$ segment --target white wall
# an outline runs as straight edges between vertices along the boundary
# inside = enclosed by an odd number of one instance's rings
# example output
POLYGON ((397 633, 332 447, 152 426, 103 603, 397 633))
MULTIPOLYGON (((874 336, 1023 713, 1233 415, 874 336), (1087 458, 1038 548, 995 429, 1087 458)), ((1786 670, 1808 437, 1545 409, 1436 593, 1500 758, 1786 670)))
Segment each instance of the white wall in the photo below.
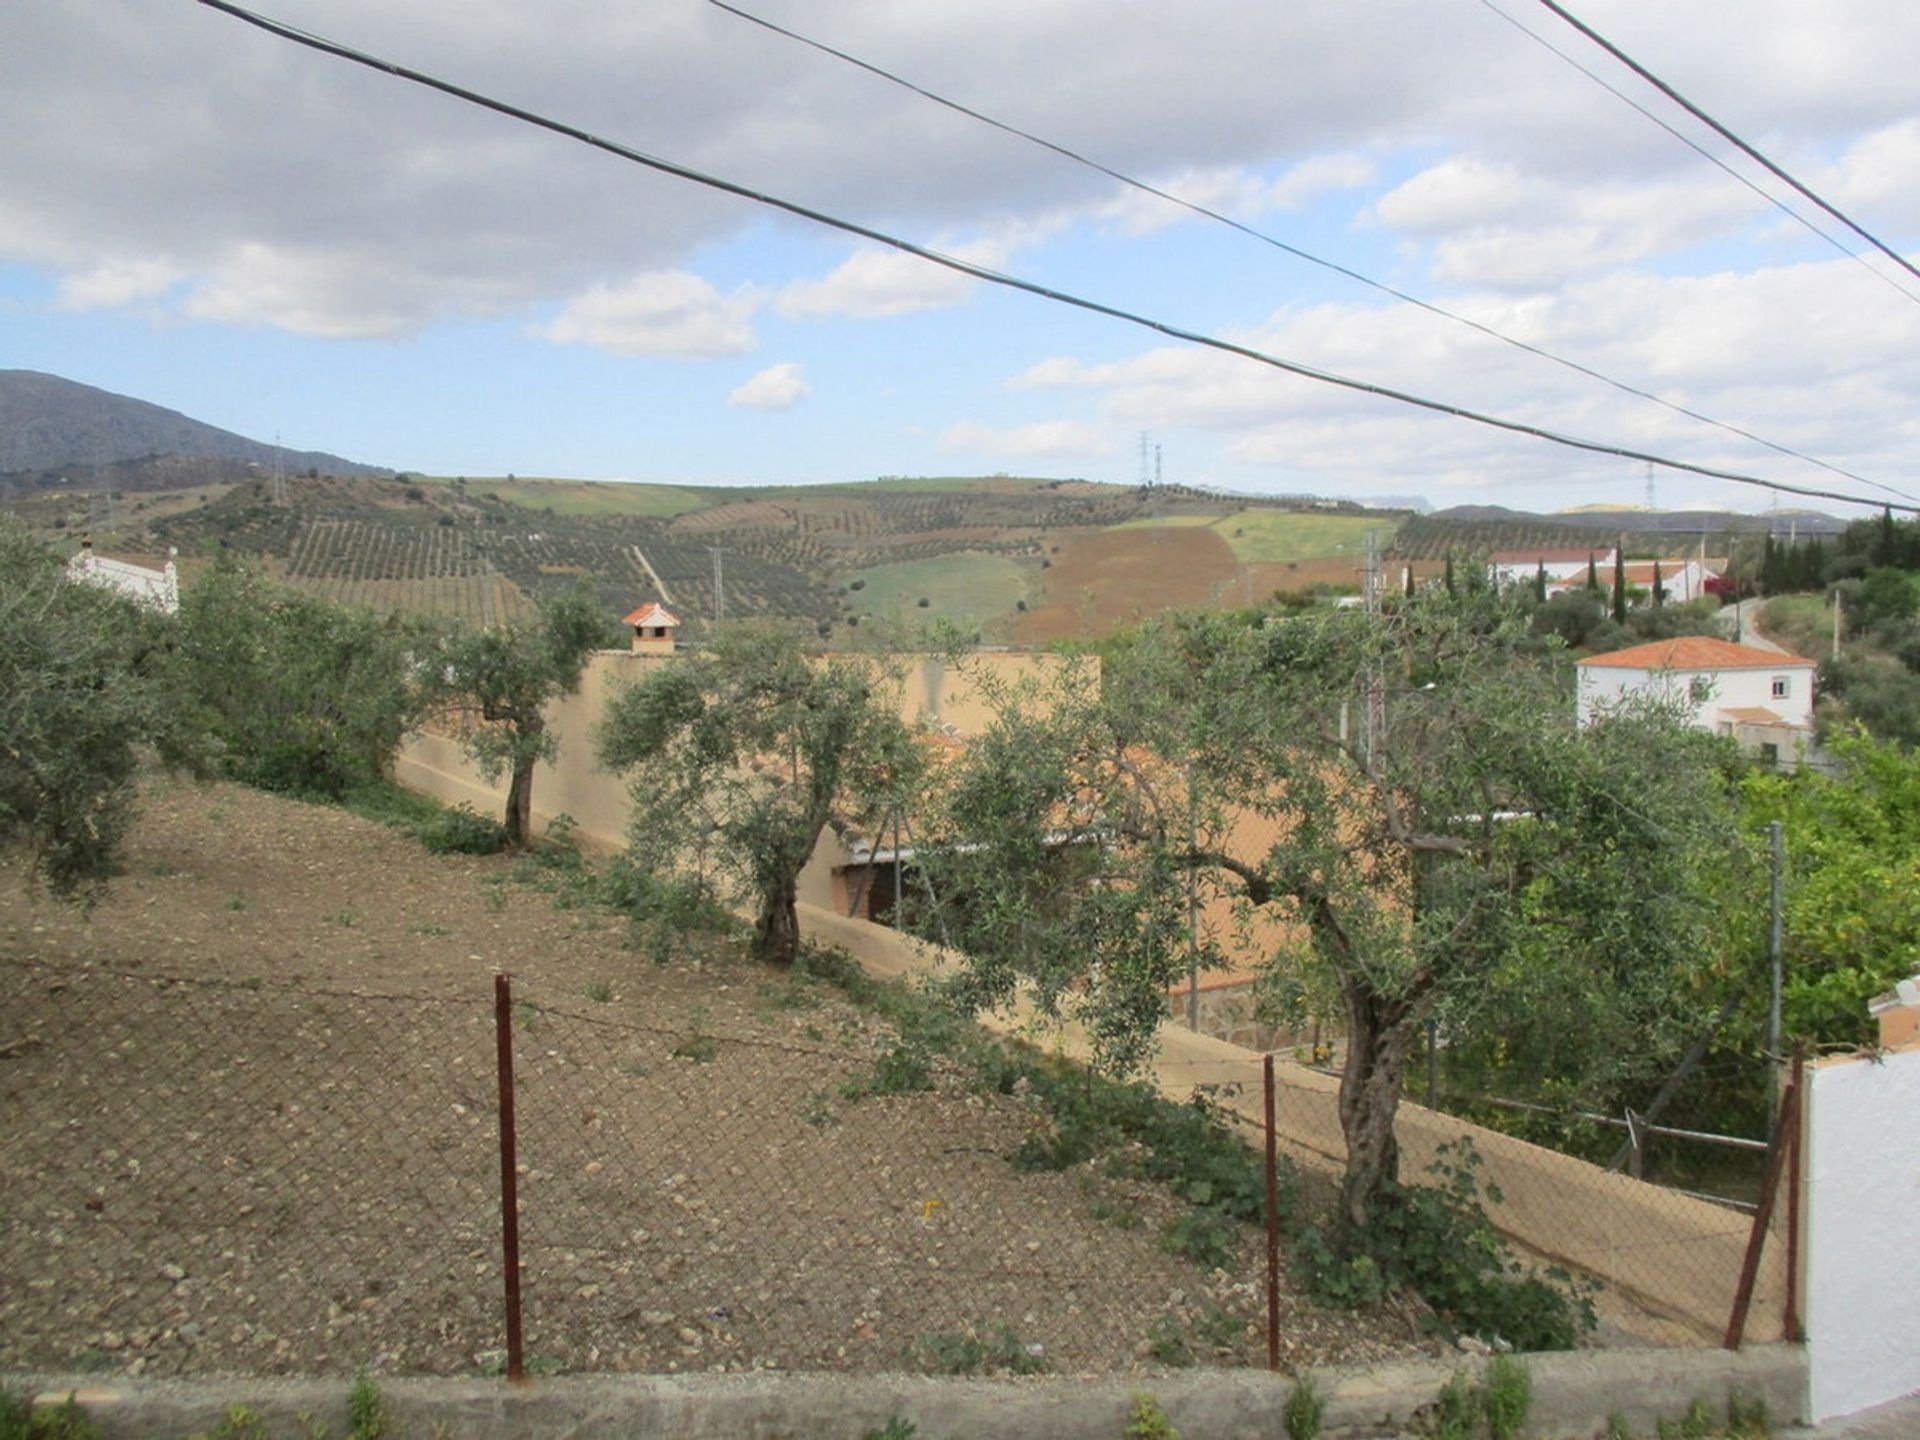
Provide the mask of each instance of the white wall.
POLYGON ((1910 1049, 1875 1060, 1856 1056, 1812 1068, 1806 1169, 1806 1308, 1811 1418, 1817 1421, 1872 1406, 1920 1390, 1920 1140, 1920 1049, 1910 1049))
POLYGON ((1802 660, 1773 669, 1736 669, 1712 671, 1663 670, 1587 665, 1578 666, 1578 720, 1588 724, 1597 709, 1618 701, 1626 695, 1649 692, 1688 702, 1692 723, 1704 729, 1717 729, 1719 711, 1732 708, 1755 707, 1769 709, 1790 723, 1812 726, 1814 669, 1802 660), (1790 694, 1778 698, 1771 692, 1775 677, 1786 677, 1790 694), (1689 700, 1696 680, 1705 681, 1706 699, 1689 700))

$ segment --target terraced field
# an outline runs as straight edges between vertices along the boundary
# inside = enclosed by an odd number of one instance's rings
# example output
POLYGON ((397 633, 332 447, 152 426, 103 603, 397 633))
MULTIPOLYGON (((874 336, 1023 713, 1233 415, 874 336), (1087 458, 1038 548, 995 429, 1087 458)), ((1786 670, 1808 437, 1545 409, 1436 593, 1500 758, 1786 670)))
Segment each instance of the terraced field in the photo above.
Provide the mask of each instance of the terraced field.
POLYGON ((848 600, 863 619, 882 619, 911 624, 948 620, 965 627, 980 627, 994 639, 1036 589, 1040 570, 1033 562, 1022 563, 1006 556, 964 551, 932 559, 893 563, 861 570, 850 581, 860 587, 849 591, 848 600))

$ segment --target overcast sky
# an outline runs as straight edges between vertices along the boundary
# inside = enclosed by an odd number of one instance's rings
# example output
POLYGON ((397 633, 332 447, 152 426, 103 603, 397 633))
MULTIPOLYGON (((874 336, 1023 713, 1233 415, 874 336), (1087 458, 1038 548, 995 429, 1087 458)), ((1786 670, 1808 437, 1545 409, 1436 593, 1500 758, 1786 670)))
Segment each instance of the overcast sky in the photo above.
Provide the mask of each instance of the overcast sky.
MULTIPOLYGON (((276 39, 188 0, 14 0, 0 18, 0 368, 37 368, 159 403, 243 433, 411 470, 729 483, 1005 472, 1133 480, 1148 431, 1165 478, 1242 490, 1544 507, 1645 501, 1646 466, 1584 455, 1328 387, 955 275, 276 39)), ((1548 40, 1772 195, 1783 188, 1531 0, 741 0, 744 7, 1308 251, 1628 384, 1895 489, 1920 491, 1920 282, 1883 259, 1852 260, 1542 46, 1548 40)), ((1627 394, 1116 183, 697 0, 262 0, 277 18, 679 162, 1014 274, 1338 373, 1591 438, 1822 488, 1884 493, 1627 394)), ((1907 0, 1571 0, 1581 17, 1904 254, 1920 248, 1920 32, 1907 0)), ((1768 508, 1766 492, 1659 472, 1657 503, 1768 508)))

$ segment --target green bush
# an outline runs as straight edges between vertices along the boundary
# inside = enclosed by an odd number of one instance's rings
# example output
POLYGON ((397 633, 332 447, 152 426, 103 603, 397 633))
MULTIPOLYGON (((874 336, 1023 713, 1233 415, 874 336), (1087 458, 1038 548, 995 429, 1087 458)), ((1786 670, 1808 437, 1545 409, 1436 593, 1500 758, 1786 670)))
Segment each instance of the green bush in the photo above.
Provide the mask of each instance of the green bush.
POLYGON ((489 816, 483 816, 464 803, 444 810, 416 827, 416 833, 422 844, 433 854, 489 855, 499 853, 506 846, 506 831, 501 823, 489 816))
MULTIPOLYGON (((1529 1272, 1516 1263, 1482 1207, 1476 1171, 1481 1159, 1467 1139, 1443 1147, 1430 1171, 1440 1184, 1396 1189, 1366 1232, 1345 1253, 1316 1228, 1304 1232, 1295 1248, 1296 1269, 1309 1291, 1331 1304, 1371 1304, 1402 1285, 1424 1297, 1441 1323, 1456 1332, 1503 1340, 1519 1351, 1569 1350, 1597 1323, 1589 1293, 1563 1271, 1529 1272)), ((1490 1186, 1486 1199, 1499 1204, 1500 1193, 1490 1186)))
POLYGON ((1018 1375, 1046 1374, 1050 1367, 1037 1346, 1029 1347, 1005 1321, 988 1325, 972 1324, 957 1332, 937 1332, 919 1336, 909 1347, 908 1358, 920 1368, 937 1374, 960 1375, 999 1373, 1018 1375))
POLYGON ((71 1394, 60 1406, 35 1407, 30 1397, 0 1387, 0 1440, 98 1440, 99 1431, 71 1394))

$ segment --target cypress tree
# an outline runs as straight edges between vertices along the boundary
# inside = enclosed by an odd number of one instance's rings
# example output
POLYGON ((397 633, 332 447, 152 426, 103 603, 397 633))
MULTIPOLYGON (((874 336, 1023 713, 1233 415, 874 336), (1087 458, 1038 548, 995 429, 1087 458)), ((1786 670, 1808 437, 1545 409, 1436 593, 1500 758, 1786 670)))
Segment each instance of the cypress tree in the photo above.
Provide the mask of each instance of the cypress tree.
POLYGON ((1451 549, 1445 553, 1445 564, 1443 580, 1446 593, 1452 597, 1456 592, 1454 561, 1451 549))
POLYGON ((1534 591, 1536 603, 1544 604, 1547 598, 1547 582, 1543 559, 1537 563, 1536 577, 1534 583, 1534 591))
POLYGON ((1612 613, 1614 621, 1618 624, 1625 625, 1627 608, 1626 593, 1626 586, 1623 550, 1616 546, 1614 554, 1614 566, 1612 604, 1612 613))
POLYGON ((1662 607, 1665 596, 1661 563, 1656 559, 1654 563, 1652 597, 1652 603, 1655 610, 1662 607))
POLYGON ((1591 592, 1598 592, 1600 588, 1597 572, 1596 556, 1590 550, 1589 557, 1587 580, 1587 589, 1591 592))

